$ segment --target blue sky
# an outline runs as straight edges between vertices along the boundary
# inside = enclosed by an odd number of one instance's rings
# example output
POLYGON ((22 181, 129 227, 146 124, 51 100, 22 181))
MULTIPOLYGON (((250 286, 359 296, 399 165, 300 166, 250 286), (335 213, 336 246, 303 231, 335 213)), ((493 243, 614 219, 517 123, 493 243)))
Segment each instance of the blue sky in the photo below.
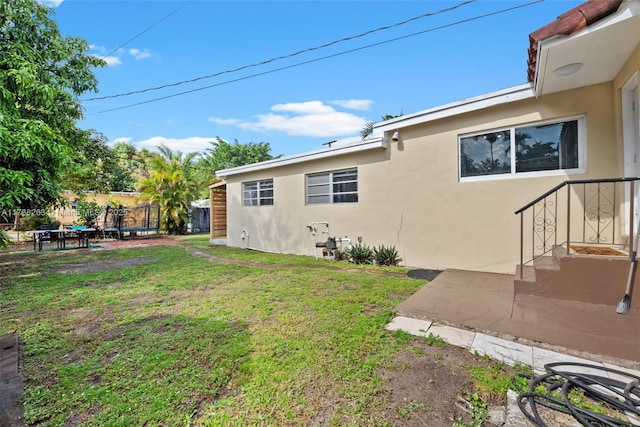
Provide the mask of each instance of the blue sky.
POLYGON ((228 141, 271 143, 273 155, 288 155, 322 148, 324 142, 356 136, 367 121, 379 121, 384 114, 409 114, 443 104, 526 83, 527 35, 583 1, 549 0, 525 6, 529 1, 477 0, 452 10, 283 59, 231 73, 226 71, 278 58, 458 5, 463 1, 158 1, 42 0, 52 7, 62 34, 82 37, 92 45, 91 53, 106 59, 110 65, 95 71, 100 92, 87 94, 82 99, 113 95, 175 83, 219 73, 217 77, 129 96, 83 101, 86 116, 79 126, 101 132, 112 142, 122 139, 138 147, 153 148, 161 143, 183 152, 204 150, 217 135, 228 141), (187 91, 194 92, 157 101, 153 99, 187 91), (126 109, 122 107, 146 101, 152 101, 126 109), (517 6, 522 8, 502 13, 497 12, 517 6), (473 19, 490 13, 495 15, 473 19))

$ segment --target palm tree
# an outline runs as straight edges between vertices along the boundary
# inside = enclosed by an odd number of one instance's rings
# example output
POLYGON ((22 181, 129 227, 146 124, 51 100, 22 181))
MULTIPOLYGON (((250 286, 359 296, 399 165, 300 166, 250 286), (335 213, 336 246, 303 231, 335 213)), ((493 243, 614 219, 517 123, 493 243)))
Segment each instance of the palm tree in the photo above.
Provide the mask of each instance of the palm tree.
MULTIPOLYGON (((363 140, 373 133, 373 127, 375 123, 373 122, 367 122, 363 127, 360 132, 360 135, 362 139, 363 140)), ((402 111, 400 114, 396 116, 388 114, 382 116, 381 121, 384 121, 399 117, 402 115, 402 111)))
POLYGON ((195 170, 194 166, 197 153, 191 153, 184 155, 179 151, 173 151, 164 144, 158 147, 161 156, 153 159, 150 166, 151 171, 149 177, 144 179, 140 182, 139 191, 143 194, 141 199, 160 205, 161 227, 170 234, 185 234, 188 222, 190 206, 197 194, 197 185, 194 175, 195 170))

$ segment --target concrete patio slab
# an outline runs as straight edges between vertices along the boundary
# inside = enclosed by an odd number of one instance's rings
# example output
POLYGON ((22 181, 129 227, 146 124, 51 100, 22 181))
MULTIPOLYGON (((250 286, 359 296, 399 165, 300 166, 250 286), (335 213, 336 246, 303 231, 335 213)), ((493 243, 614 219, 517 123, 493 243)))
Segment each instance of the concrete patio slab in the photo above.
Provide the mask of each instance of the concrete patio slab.
POLYGON ((607 362, 640 370, 640 309, 633 307, 624 315, 617 314, 614 306, 604 305, 527 295, 514 295, 514 275, 452 270, 446 270, 411 296, 397 307, 398 315, 436 322, 466 330, 470 330, 548 349, 599 362, 607 362))

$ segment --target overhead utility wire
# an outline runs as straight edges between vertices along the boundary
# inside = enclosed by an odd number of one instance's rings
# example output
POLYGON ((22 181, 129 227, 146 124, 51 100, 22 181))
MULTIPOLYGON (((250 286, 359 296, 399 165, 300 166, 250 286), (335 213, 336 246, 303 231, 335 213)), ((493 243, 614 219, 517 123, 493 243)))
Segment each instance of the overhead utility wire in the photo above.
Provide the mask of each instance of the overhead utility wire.
POLYGON ((332 41, 328 43, 305 49, 292 53, 236 68, 177 82, 144 89, 137 90, 119 94, 88 98, 81 101, 86 102, 127 96, 181 85, 215 77, 225 74, 237 72, 245 69, 268 64, 276 61, 293 57, 305 53, 325 48, 340 43, 360 38, 373 33, 382 31, 401 26, 414 21, 427 17, 449 12, 471 3, 478 1, 476 0, 468 0, 459 4, 433 12, 426 13, 394 24, 377 28, 355 35, 332 41))
POLYGON ((463 20, 422 31, 376 43, 310 60, 254 74, 222 82, 190 90, 131 104, 91 113, 88 115, 95 115, 104 113, 133 107, 188 94, 228 84, 285 70, 331 58, 382 45, 423 34, 458 25, 477 20, 537 4, 546 0, 536 0, 531 2, 463 20))
POLYGON ((126 41, 102 57, 101 59, 104 59, 109 56, 116 52, 131 42, 144 34, 150 30, 182 9, 188 5, 192 0, 187 0, 187 2, 173 11, 142 31, 126 41))

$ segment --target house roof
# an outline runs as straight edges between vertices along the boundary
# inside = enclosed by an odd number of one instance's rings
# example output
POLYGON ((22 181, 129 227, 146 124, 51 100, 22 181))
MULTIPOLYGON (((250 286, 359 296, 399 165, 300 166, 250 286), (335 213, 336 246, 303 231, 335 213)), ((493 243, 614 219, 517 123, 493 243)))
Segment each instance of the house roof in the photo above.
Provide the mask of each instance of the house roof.
POLYGON ((571 35, 604 18, 616 12, 623 0, 589 0, 584 3, 562 14, 554 21, 533 32, 529 35, 530 45, 528 52, 528 65, 527 74, 529 82, 534 82, 538 55, 538 48, 541 41, 557 35, 571 35))
POLYGON ((414 113, 405 115, 389 120, 375 124, 373 128, 377 131, 388 132, 413 125, 441 119, 479 110, 492 106, 504 104, 534 97, 535 95, 532 85, 529 83, 501 90, 432 108, 414 113))
POLYGON ((387 147, 386 141, 379 137, 362 140, 348 144, 331 146, 327 148, 304 153, 286 156, 271 160, 224 170, 216 171, 216 175, 221 178, 225 178, 229 176, 248 173, 278 167, 332 157, 374 149, 387 147))
POLYGON ((529 65, 529 77, 533 82, 537 96, 608 82, 613 80, 620 71, 640 41, 640 0, 591 0, 562 15, 555 21, 531 34, 531 41, 529 65))

